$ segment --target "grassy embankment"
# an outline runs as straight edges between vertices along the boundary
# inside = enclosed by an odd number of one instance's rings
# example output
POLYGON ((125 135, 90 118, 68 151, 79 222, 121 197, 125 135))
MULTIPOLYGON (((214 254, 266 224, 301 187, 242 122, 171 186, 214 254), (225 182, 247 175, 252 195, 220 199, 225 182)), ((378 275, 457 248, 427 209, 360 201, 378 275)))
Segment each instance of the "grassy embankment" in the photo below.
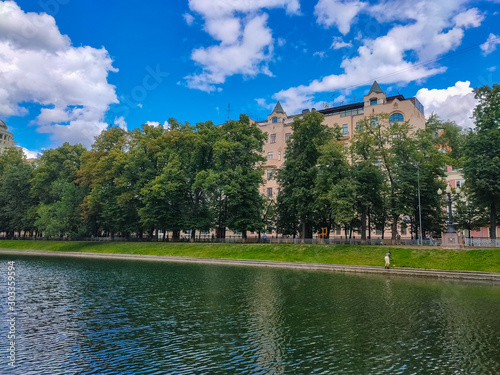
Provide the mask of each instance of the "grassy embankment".
POLYGON ((276 261, 307 262, 358 265, 383 266, 385 253, 390 250, 393 256, 393 263, 398 267, 406 267, 428 269, 483 271, 492 272, 500 272, 500 249, 448 250, 437 248, 402 248, 395 246, 322 245, 262 244, 230 244, 208 243, 158 243, 114 242, 44 241, 2 240, 0 244, 0 249, 22 249, 60 251, 105 253, 182 256, 235 259, 268 260, 276 261))

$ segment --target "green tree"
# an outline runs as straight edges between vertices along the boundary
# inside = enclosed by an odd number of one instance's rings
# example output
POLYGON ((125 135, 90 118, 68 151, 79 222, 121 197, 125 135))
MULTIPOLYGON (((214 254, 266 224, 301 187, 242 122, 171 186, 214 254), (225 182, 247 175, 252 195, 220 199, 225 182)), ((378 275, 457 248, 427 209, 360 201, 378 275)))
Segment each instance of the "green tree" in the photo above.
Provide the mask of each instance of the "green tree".
POLYGON ((490 214, 490 239, 496 239, 497 211, 500 201, 500 85, 496 84, 492 87, 486 86, 475 89, 474 93, 478 103, 474 111, 475 129, 469 133, 466 139, 464 150, 463 172, 472 196, 478 207, 488 207, 490 214))
POLYGON ((27 162, 22 150, 19 148, 9 148, 0 153, 0 232, 6 232, 8 237, 12 237, 15 231, 20 233, 33 230, 33 221, 30 212, 34 204, 30 194, 31 187, 30 183, 32 171, 32 166, 27 162))
POLYGON ((322 123, 324 118, 322 114, 317 112, 312 112, 301 118, 295 118, 292 127, 293 132, 287 147, 286 157, 282 168, 278 173, 278 181, 283 188, 278 196, 278 231, 284 234, 295 234, 300 227, 302 241, 306 238, 311 238, 317 212, 317 206, 315 192, 315 185, 318 173, 318 160, 321 154, 321 147, 333 140, 332 130, 322 123))
POLYGON ((48 236, 62 236, 67 235, 72 238, 84 235, 85 231, 81 215, 81 205, 88 190, 76 182, 78 170, 81 166, 80 159, 85 150, 82 145, 72 145, 65 143, 56 149, 45 150, 41 156, 33 173, 31 193, 38 203, 36 210, 36 225, 38 230, 48 236))
POLYGON ((211 200, 214 214, 217 238, 225 238, 225 227, 241 233, 244 239, 247 231, 260 231, 264 228, 261 216, 264 201, 259 192, 262 181, 262 172, 261 165, 264 160, 261 154, 265 136, 255 124, 251 124, 249 118, 245 115, 241 115, 239 121, 230 120, 220 127, 220 133, 214 145, 214 168, 205 175, 204 185, 211 193, 211 200))

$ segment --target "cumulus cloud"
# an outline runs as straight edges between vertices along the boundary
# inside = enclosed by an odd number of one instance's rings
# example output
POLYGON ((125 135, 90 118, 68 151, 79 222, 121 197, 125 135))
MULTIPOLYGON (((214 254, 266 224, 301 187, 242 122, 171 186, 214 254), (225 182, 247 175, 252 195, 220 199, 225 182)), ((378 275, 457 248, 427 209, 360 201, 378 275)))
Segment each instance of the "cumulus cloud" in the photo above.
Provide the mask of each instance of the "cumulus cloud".
POLYGON ((315 14, 319 24, 328 27, 335 25, 342 34, 345 35, 349 33, 351 26, 361 9, 365 7, 368 4, 357 0, 320 0, 315 7, 315 14))
POLYGON ((430 90, 426 88, 419 90, 416 95, 419 101, 424 105, 427 115, 434 113, 438 115, 441 119, 454 121, 458 125, 465 129, 474 126, 472 118, 473 110, 477 103, 469 81, 462 82, 458 81, 455 85, 444 89, 434 89, 430 90))
POLYGON ((346 47, 352 47, 352 43, 350 42, 346 42, 341 38, 343 37, 335 37, 332 43, 331 48, 334 49, 340 49, 346 47))
POLYGON ((31 159, 38 158, 41 153, 40 151, 33 151, 23 147, 21 147, 22 150, 27 159, 31 159))
MULTIPOLYGON (((376 32, 367 27, 358 39, 361 45, 357 49, 357 53, 352 57, 345 57, 340 64, 343 73, 327 75, 309 83, 278 92, 273 96, 287 106, 290 113, 297 112, 314 102, 314 94, 339 90, 347 91, 355 87, 371 84, 375 78, 380 83, 397 83, 402 84, 423 79, 446 71, 446 67, 428 63, 460 46, 466 29, 479 26, 484 17, 477 9, 464 10, 465 0, 442 0, 438 2, 431 0, 421 0, 417 4, 412 0, 387 0, 371 6, 367 1, 359 5, 357 1, 319 0, 316 10, 319 24, 335 27, 342 33, 348 32, 352 23, 343 25, 333 19, 326 18, 328 14, 332 17, 333 11, 320 13, 318 9, 333 9, 337 11, 343 6, 351 6, 357 13, 350 13, 349 20, 356 20, 355 15, 363 12, 379 23, 390 23, 391 27, 385 35, 379 35, 380 29, 376 32)), ((334 49, 336 41, 342 46, 343 39, 336 37, 332 46, 334 49)))
POLYGON ((13 1, 0 2, 0 116, 24 115, 29 112, 23 103, 36 103, 42 107, 35 123, 39 132, 50 134, 52 140, 56 143, 66 142, 79 143, 89 146, 97 135, 107 127, 104 116, 110 104, 118 102, 114 87, 107 82, 108 73, 118 71, 112 67, 112 61, 105 48, 97 49, 86 46, 76 47, 72 46, 69 37, 60 33, 53 17, 46 14, 26 13, 13 1))
POLYGON ((115 118, 114 123, 115 126, 117 126, 122 129, 126 131, 127 129, 127 124, 123 116, 122 116, 115 118))
MULTIPOLYGON (((271 29, 267 25, 268 15, 262 12, 263 9, 277 8, 284 8, 287 14, 299 14, 300 10, 299 0, 268 0, 238 1, 216 0, 211 1, 199 0, 189 0, 189 6, 192 12, 201 15, 204 21, 204 30, 220 44, 194 49, 190 58, 201 67, 202 72, 193 74, 186 77, 188 87, 209 92, 219 90, 217 86, 225 82, 227 77, 238 74, 251 77, 261 74, 272 75, 267 64, 272 59, 274 48, 274 40, 271 29)), ((279 40, 277 44, 282 45, 284 41, 279 40)))
POLYGON ((160 122, 156 121, 147 121, 146 124, 150 126, 154 126, 156 127, 161 125, 166 129, 168 129, 170 126, 168 122, 169 121, 165 121, 162 125, 160 122))
POLYGON ((484 56, 488 55, 496 50, 498 44, 500 44, 500 37, 492 33, 490 33, 488 38, 486 42, 481 45, 480 47, 483 52, 484 56))

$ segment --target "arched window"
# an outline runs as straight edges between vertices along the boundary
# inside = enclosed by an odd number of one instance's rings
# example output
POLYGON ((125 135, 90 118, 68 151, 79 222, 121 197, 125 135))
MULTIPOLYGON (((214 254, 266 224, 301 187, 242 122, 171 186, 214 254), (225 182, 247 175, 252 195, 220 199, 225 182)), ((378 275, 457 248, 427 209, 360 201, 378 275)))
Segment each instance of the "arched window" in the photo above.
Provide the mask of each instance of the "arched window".
POLYGON ((391 115, 389 119, 389 123, 399 122, 403 122, 404 120, 404 116, 400 113, 395 113, 391 115))
POLYGON ((272 123, 277 123, 278 120, 277 117, 273 117, 272 119, 272 123))

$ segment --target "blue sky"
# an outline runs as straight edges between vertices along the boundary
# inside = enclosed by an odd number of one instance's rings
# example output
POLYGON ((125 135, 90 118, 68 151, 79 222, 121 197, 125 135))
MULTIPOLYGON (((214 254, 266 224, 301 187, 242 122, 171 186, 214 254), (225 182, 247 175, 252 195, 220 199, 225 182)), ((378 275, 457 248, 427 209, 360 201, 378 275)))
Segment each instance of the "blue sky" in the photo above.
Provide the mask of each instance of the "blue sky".
POLYGON ((147 122, 165 124, 169 117, 192 124, 209 120, 219 124, 244 112, 257 120, 264 119, 279 99, 289 116, 306 108, 345 104, 360 100, 375 78, 389 95, 418 96, 428 114, 433 112, 466 128, 473 126, 470 116, 475 103, 471 88, 499 83, 500 33, 500 0, 478 1, 454 0, 385 0, 381 1, 345 0, 229 0, 137 1, 18 0, 0 2, 0 118, 6 122, 18 143, 29 155, 68 142, 90 146, 94 137, 111 123, 131 130, 147 122))

